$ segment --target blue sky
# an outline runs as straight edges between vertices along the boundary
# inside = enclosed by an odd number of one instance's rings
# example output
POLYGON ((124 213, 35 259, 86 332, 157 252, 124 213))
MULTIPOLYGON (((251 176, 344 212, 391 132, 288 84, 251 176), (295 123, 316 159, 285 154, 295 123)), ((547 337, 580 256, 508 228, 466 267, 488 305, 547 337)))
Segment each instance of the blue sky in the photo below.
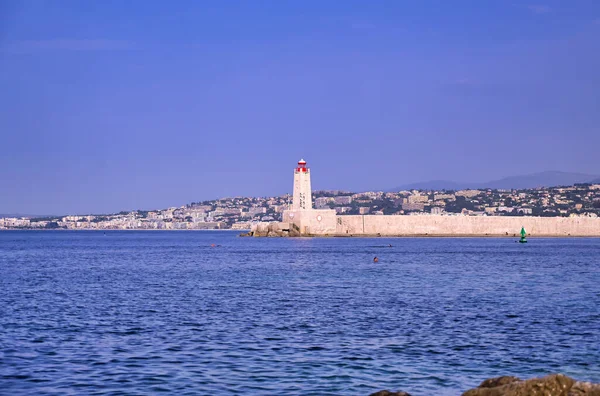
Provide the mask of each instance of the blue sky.
POLYGON ((96 213, 175 206, 198 200, 239 195, 262 196, 290 192, 294 163, 303 156, 313 169, 313 189, 382 189, 410 182, 438 179, 477 181, 548 170, 600 173, 600 1, 343 1, 129 1, 125 2, 0 0, 0 213, 33 213, 37 214, 96 213))

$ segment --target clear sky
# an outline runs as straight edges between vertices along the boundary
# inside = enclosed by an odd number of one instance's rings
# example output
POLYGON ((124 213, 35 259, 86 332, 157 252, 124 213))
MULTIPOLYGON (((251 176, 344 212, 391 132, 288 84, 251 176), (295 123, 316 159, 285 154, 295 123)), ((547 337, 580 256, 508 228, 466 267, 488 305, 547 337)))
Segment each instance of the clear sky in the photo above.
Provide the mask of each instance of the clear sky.
POLYGON ((262 196, 292 192, 292 168, 301 156, 313 169, 313 189, 381 190, 410 182, 438 179, 477 181, 548 170, 600 173, 600 0, 582 0, 529 2, 508 0, 370 1, 220 1, 54 1, 0 0, 0 213, 79 214, 168 207, 225 196, 262 196))

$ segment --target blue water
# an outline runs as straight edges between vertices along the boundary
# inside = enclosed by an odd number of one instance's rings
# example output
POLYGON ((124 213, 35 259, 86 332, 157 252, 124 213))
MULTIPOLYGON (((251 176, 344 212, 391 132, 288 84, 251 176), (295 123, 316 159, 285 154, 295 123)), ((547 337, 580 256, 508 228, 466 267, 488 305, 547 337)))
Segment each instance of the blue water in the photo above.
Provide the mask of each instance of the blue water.
POLYGON ((515 375, 528 378, 558 371, 583 380, 600 381, 600 239, 532 239, 524 246, 511 239, 258 239, 237 237, 237 232, 64 232, 16 232, 0 231, 0 394, 146 394, 167 391, 177 394, 365 395, 380 389, 404 390, 416 395, 455 395, 494 375, 515 375))

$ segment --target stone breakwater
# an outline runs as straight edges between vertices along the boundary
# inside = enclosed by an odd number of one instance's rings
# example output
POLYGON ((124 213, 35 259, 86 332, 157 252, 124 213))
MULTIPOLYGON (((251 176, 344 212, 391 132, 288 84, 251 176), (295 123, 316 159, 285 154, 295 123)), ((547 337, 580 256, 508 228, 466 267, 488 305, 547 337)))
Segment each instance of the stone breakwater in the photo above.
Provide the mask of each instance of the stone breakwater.
MULTIPOLYGON (((510 376, 506 376, 488 379, 484 381, 476 388, 468 390, 461 395, 464 396, 600 396, 600 384, 594 384, 587 382, 581 382, 567 376, 560 374, 554 374, 541 378, 537 378, 526 380, 522 380, 516 377, 510 376)), ((371 396, 411 396, 411 394, 402 391, 392 392, 387 390, 384 390, 371 394, 371 396)))
POLYGON ((521 217, 465 216, 393 216, 362 215, 336 216, 311 216, 306 212, 299 226, 291 222, 274 223, 261 223, 254 225, 248 235, 257 236, 341 236, 349 237, 396 236, 417 236, 514 237, 518 236, 521 227, 525 227, 529 237, 600 237, 600 218, 582 217, 533 217, 525 216, 521 217))
POLYGON ((299 231, 298 227, 291 223, 272 222, 268 223, 262 222, 253 225, 248 233, 241 234, 241 236, 266 237, 298 237, 302 236, 299 231))

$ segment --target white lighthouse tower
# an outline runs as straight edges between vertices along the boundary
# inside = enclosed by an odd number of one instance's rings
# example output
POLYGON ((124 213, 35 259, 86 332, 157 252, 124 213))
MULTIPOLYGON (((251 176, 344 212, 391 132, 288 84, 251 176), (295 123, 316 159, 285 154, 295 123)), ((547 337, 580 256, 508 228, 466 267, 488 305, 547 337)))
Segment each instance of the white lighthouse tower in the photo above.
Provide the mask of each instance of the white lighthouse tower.
POLYGON ((298 163, 294 172, 293 197, 292 210, 296 211, 301 210, 309 210, 313 209, 312 204, 312 193, 311 186, 310 169, 306 165, 306 161, 302 159, 298 163))
POLYGON ((293 199, 292 205, 290 209, 284 211, 282 218, 284 224, 288 224, 290 228, 294 225, 301 235, 310 235, 314 234, 323 235, 333 235, 336 231, 336 214, 335 210, 329 209, 313 209, 312 204, 311 175, 310 171, 305 160, 301 159, 294 170, 293 199))

